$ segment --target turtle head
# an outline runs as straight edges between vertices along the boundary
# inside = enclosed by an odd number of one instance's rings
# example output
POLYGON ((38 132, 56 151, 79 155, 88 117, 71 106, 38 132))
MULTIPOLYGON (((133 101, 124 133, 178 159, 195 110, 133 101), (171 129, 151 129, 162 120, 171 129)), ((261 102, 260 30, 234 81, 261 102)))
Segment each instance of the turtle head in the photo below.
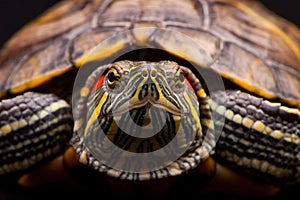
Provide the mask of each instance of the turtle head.
POLYGON ((188 87, 186 86, 184 76, 182 71, 176 64, 174 67, 174 63, 166 62, 157 63, 137 62, 135 63, 126 61, 117 63, 109 70, 105 79, 105 84, 102 85, 102 90, 105 90, 112 101, 110 101, 110 105, 104 105, 105 110, 111 114, 119 115, 134 109, 148 108, 152 106, 171 113, 172 115, 177 116, 181 115, 181 110, 184 109, 184 112, 188 112, 189 108, 187 106, 183 106, 180 102, 180 96, 184 93, 188 93, 188 87))
POLYGON ((75 147, 80 144, 79 156, 88 154, 90 158, 82 161, 100 171, 107 171, 114 176, 129 179, 149 179, 158 176, 154 171, 165 170, 165 175, 171 173, 180 173, 186 170, 180 163, 197 156, 188 167, 195 166, 199 163, 201 153, 195 150, 201 145, 203 138, 199 107, 199 99, 193 85, 199 85, 199 81, 192 76, 190 71, 174 62, 167 61, 153 62, 145 62, 119 61, 97 71, 89 78, 86 90, 90 91, 81 97, 84 101, 79 101, 79 105, 85 109, 80 112, 80 116, 75 117, 75 135, 79 135, 80 139, 75 143, 75 147), (135 178, 131 177, 135 174, 135 178))
POLYGON ((100 111, 101 109, 100 117, 119 117, 125 113, 129 112, 133 114, 136 112, 140 116, 134 118, 134 122, 142 127, 147 122, 146 111, 153 107, 158 111, 166 112, 175 117, 180 117, 180 115, 188 115, 192 110, 196 110, 195 112, 194 121, 198 121, 199 115, 199 103, 191 85, 185 77, 183 71, 177 63, 167 61, 151 63, 152 62, 138 62, 122 61, 113 64, 107 71, 107 73, 101 76, 93 87, 90 100, 91 104, 101 106, 100 111), (105 98, 106 102, 107 103, 99 105, 98 97, 105 98))

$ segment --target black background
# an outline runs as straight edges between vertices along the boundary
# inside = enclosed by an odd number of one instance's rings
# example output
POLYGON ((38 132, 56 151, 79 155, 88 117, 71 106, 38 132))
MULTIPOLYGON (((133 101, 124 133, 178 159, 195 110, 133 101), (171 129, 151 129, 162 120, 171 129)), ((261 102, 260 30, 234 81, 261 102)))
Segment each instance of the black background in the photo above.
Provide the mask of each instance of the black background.
MULTIPOLYGON (((42 13, 45 10, 60 0, 0 0, 0 48, 8 38, 25 24, 42 13)), ((68 188, 62 187, 48 188, 44 188, 38 191, 27 191, 20 188, 15 187, 11 188, 4 184, 5 185, 0 186, 0 200, 27 199, 52 199, 59 198, 57 199, 66 198, 85 199, 86 194, 81 194, 68 188)), ((300 0, 263 0, 262 2, 270 9, 287 19, 291 21, 300 27, 300 0)), ((295 190, 289 190, 282 193, 275 197, 275 199, 282 199, 295 198, 299 197, 298 192, 298 188, 295 190)), ((100 193, 97 198, 101 199, 106 198, 100 193)))

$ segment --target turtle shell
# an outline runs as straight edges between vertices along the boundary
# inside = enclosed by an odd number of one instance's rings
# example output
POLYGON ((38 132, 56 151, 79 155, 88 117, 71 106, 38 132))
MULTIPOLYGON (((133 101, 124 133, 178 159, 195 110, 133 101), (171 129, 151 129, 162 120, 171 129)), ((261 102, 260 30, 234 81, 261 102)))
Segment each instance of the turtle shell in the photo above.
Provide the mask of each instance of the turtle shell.
MULTIPOLYGON (((14 35, 6 44, 0 53, 0 72, 3 77, 0 82, 0 95, 20 93, 42 85, 46 82, 81 66, 83 61, 94 47, 108 38, 118 33, 145 27, 156 27, 161 29, 180 32, 189 37, 197 44, 201 46, 204 53, 213 59, 214 64, 205 67, 209 67, 221 74, 222 76, 248 91, 269 99, 277 99, 293 106, 300 107, 300 31, 296 26, 271 12, 256 1, 212 0, 202 1, 177 1, 167 0, 162 2, 137 0, 133 1, 87 0, 63 1, 26 26, 14 35)), ((137 32, 132 31, 129 38, 121 34, 117 40, 108 42, 102 52, 89 59, 104 60, 125 47, 154 42, 164 50, 167 44, 183 49, 181 45, 177 40, 161 32, 142 31, 137 32)), ((169 51, 178 56, 186 59, 190 58, 189 51, 169 51)), ((66 79, 71 83, 74 76, 66 79)))

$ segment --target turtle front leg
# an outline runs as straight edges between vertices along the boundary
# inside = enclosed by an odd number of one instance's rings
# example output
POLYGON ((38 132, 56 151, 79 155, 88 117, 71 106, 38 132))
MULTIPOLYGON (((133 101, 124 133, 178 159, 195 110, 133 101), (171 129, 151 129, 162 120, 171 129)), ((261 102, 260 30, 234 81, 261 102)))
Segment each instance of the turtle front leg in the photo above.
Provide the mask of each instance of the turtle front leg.
POLYGON ((223 116, 223 121, 215 121, 215 126, 219 126, 220 134, 216 141, 215 153, 214 158, 218 163, 216 169, 216 174, 211 185, 212 190, 218 190, 238 194, 257 196, 269 196, 277 193, 281 186, 299 183, 300 168, 299 167, 299 155, 300 150, 299 141, 299 131, 300 113, 298 108, 289 108, 280 104, 259 98, 252 95, 235 90, 229 90, 224 93, 214 93, 210 102, 211 108, 216 119, 221 119, 223 116))
POLYGON ((43 94, 31 92, 26 93, 10 99, 5 99, 0 102, 0 150, 1 154, 0 161, 0 177, 8 177, 16 175, 19 177, 25 173, 30 172, 30 170, 43 162, 55 158, 65 150, 71 137, 73 128, 73 122, 71 109, 67 102, 59 98, 52 94, 43 94))

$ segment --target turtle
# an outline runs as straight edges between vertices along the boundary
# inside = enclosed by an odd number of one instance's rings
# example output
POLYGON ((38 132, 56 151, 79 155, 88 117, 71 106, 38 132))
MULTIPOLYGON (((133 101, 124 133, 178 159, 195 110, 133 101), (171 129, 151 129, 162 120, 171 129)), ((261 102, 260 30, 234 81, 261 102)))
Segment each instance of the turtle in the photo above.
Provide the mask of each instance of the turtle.
POLYGON ((39 184, 41 179, 63 178, 76 182, 101 179, 115 191, 132 191, 141 193, 156 190, 163 191, 177 184, 186 185, 188 180, 193 180, 193 190, 222 191, 246 195, 274 195, 285 185, 298 185, 300 180, 300 31, 298 27, 267 9, 259 1, 209 0, 179 1, 109 0, 87 0, 65 1, 59 3, 16 33, 2 48, 0 56, 0 71, 2 77, 0 83, 0 172, 2 180, 13 180, 24 186, 39 184), (44 178, 46 171, 51 177, 44 178))

